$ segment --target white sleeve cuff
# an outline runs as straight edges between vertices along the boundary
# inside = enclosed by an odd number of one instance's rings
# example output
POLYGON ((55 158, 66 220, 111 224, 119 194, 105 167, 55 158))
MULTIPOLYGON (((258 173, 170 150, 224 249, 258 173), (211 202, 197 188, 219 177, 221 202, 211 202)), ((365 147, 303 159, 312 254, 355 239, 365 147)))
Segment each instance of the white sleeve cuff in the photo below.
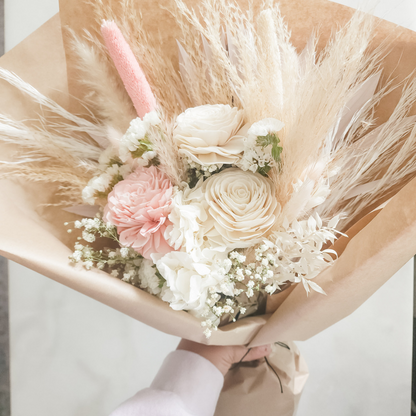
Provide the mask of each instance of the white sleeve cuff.
POLYGON ((218 399, 223 386, 224 378, 222 374, 210 361, 195 353, 182 350, 178 350, 169 354, 164 361, 150 388, 155 389, 172 392, 178 395, 187 409, 192 415, 199 416, 213 416, 215 411, 218 399))

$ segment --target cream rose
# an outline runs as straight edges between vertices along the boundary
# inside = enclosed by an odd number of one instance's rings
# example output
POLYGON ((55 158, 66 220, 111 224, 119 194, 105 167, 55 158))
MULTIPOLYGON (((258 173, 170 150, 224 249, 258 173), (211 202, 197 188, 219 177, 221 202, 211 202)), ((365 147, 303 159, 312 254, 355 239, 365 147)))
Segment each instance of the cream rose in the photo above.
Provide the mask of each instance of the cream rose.
POLYGON ((242 248, 251 246, 261 239, 270 230, 281 210, 280 204, 276 201, 273 183, 270 179, 264 177, 259 174, 234 168, 229 168, 218 174, 214 175, 204 182, 203 190, 209 207, 209 212, 214 220, 215 233, 209 232, 207 237, 219 244, 225 245, 229 248, 242 248))
POLYGON ((179 148, 179 152, 193 161, 201 165, 226 164, 235 164, 239 159, 244 149, 244 137, 237 134, 243 124, 243 111, 229 106, 230 105, 205 105, 188 109, 177 117, 176 124, 174 131, 174 140, 179 148))

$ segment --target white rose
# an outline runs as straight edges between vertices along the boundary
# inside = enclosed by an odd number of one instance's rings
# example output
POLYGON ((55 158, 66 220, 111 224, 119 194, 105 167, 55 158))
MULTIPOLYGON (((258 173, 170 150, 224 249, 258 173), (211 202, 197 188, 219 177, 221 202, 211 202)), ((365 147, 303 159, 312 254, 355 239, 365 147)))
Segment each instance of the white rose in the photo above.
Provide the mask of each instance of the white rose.
POLYGON ((183 252, 171 252, 163 256, 152 255, 158 270, 166 281, 165 285, 162 291, 162 300, 167 301, 174 310, 202 311, 206 309, 206 301, 211 287, 220 287, 224 281, 226 273, 229 271, 229 267, 223 266, 227 257, 227 252, 216 252, 212 250, 204 250, 198 262, 187 253, 183 252))
POLYGON ((212 176, 204 182, 203 191, 210 207, 209 212, 214 221, 215 235, 212 230, 206 235, 218 244, 222 244, 230 248, 242 248, 251 246, 261 239, 272 227, 281 210, 280 204, 276 201, 274 187, 271 180, 259 174, 234 168, 230 168, 212 176))
POLYGON ((235 164, 239 159, 244 149, 244 137, 237 134, 243 124, 243 111, 229 106, 230 105, 205 105, 188 109, 177 117, 173 138, 179 148, 179 152, 200 165, 227 164, 235 164))

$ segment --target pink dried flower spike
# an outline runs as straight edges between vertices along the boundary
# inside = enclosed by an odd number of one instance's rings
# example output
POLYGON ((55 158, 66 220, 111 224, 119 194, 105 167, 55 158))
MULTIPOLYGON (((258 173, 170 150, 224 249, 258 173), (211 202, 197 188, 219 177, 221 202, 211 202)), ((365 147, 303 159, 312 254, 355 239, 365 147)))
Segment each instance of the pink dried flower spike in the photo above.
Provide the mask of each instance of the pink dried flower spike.
POLYGON ((101 31, 107 48, 112 59, 136 110, 139 117, 142 118, 146 114, 156 109, 156 101, 149 84, 142 70, 126 40, 115 22, 111 21, 104 21, 101 27, 101 31))

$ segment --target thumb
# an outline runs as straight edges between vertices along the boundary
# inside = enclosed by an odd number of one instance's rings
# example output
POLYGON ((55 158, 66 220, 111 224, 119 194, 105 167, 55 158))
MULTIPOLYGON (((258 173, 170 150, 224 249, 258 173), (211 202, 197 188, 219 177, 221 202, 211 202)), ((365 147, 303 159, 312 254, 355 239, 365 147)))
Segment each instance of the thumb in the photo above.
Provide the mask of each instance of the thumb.
POLYGON ((243 359, 243 361, 254 361, 269 355, 270 354, 272 350, 271 345, 264 345, 266 346, 253 347, 243 359))

